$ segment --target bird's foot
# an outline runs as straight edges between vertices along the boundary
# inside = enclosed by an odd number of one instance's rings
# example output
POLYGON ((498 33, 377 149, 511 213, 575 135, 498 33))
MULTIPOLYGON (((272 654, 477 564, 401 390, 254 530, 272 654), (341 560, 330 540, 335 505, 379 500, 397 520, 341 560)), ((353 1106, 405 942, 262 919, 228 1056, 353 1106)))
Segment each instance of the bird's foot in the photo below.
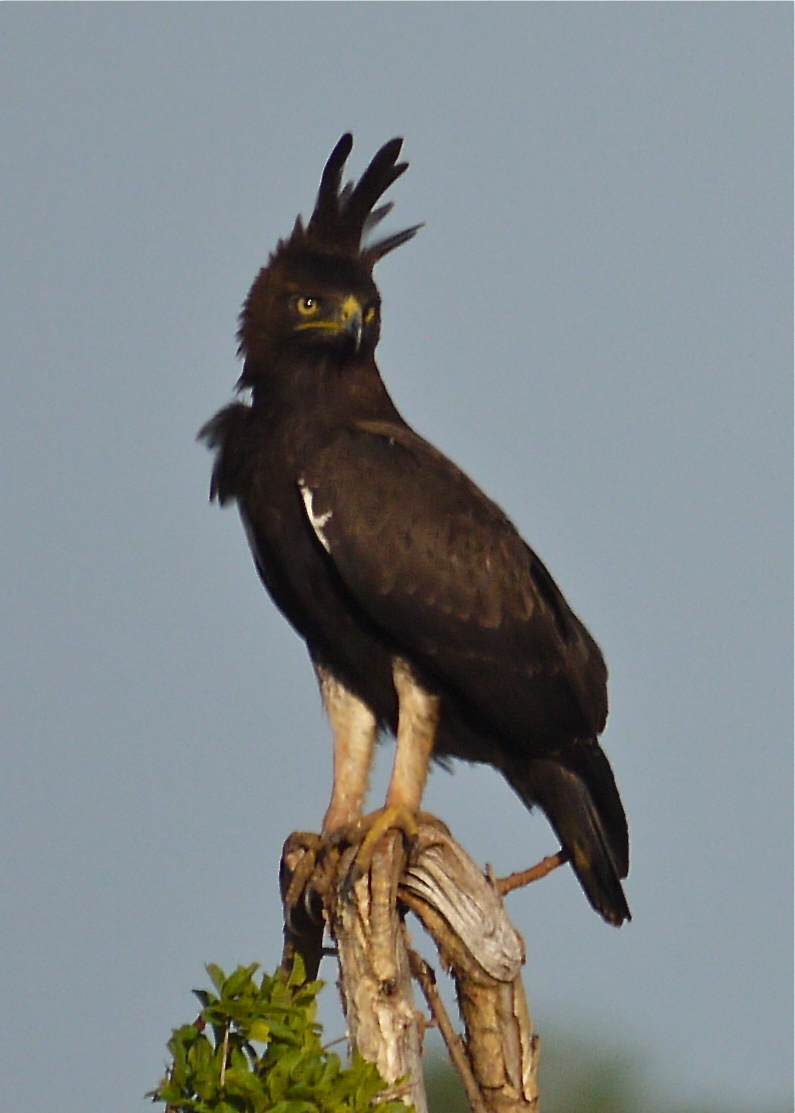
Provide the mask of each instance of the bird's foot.
POLYGON ((322 923, 322 908, 324 899, 339 860, 339 849, 330 838, 307 832, 293 832, 284 844, 280 869, 280 881, 285 919, 290 928, 300 933, 302 925, 322 923))
POLYGON ((434 824, 440 822, 425 813, 418 812, 404 805, 388 805, 362 817, 350 825, 335 832, 331 837, 332 843, 339 847, 357 847, 356 852, 347 874, 343 887, 343 895, 349 895, 354 884, 371 869, 376 852, 383 837, 391 831, 400 831, 407 860, 411 861, 417 849, 420 822, 434 824))

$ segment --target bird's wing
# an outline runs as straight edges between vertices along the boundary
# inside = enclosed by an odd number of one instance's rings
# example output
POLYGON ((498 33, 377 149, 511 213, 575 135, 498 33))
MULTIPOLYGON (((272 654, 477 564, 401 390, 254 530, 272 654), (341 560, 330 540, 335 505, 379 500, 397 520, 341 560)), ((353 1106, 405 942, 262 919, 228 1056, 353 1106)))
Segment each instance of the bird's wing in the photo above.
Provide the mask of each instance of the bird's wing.
POLYGON ((529 727, 572 735, 600 732, 606 719, 605 666, 598 648, 566 603, 545 567, 520 537, 506 516, 449 460, 406 427, 386 422, 361 422, 344 430, 321 448, 304 469, 299 485, 308 521, 357 605, 409 656, 484 712, 499 704, 502 717, 520 733, 529 727))

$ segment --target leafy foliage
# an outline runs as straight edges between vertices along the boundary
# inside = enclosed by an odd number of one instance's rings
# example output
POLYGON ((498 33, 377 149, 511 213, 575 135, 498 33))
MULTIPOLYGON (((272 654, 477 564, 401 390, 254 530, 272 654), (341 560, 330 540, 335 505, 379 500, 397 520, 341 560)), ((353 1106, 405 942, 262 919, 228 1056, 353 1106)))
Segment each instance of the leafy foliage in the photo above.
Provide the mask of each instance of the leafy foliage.
POLYGON ((374 1064, 366 1063, 358 1054, 349 1067, 344 1067, 339 1057, 322 1046, 316 1015, 316 998, 323 982, 304 983, 305 973, 299 960, 289 976, 284 971, 256 980, 257 964, 237 968, 228 978, 217 965, 206 966, 215 992, 194 990, 203 1009, 195 1021, 175 1029, 168 1044, 173 1060, 167 1075, 149 1095, 154 1102, 165 1102, 168 1113, 368 1113, 379 1096, 378 1110, 387 1113, 410 1113, 403 1101, 384 1100, 387 1087, 374 1064))

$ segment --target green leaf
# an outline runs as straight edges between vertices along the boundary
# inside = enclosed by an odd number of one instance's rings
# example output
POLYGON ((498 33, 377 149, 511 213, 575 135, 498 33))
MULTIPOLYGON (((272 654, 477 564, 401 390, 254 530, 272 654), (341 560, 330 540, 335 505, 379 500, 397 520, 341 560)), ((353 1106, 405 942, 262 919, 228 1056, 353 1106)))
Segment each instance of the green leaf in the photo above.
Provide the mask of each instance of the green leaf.
MULTIPOLYGON (((205 968, 215 988, 219 994, 223 992, 223 987, 226 977, 220 967, 215 964, 208 963, 205 968)), ((194 991, 198 996, 199 991, 194 991)))
POLYGON ((226 1071, 224 1081, 224 1088, 229 1095, 245 1097, 255 1100, 263 1098, 265 1094, 261 1080, 255 1075, 248 1071, 231 1068, 226 1071))
POLYGON ((293 986, 302 986, 306 981, 306 971, 304 962, 302 957, 297 951, 294 957, 293 966, 288 978, 288 985, 293 986))
POLYGON ((305 1101, 285 1100, 269 1108, 268 1113, 319 1113, 317 1104, 305 1101))
POLYGON ((269 1042, 271 1035, 271 1028, 267 1021, 259 1019, 253 1022, 248 1029, 247 1035, 249 1039, 264 1043, 269 1042))
MULTIPOLYGON (((194 991, 203 1006, 200 1021, 175 1029, 168 1044, 173 1060, 169 1075, 150 1096, 157 1101, 166 1101, 172 1113, 370 1113, 374 1100, 386 1088, 375 1067, 357 1055, 350 1067, 344 1067, 338 1055, 323 1048, 316 1019, 317 997, 323 982, 302 983, 303 967, 298 960, 289 974, 280 968, 274 975, 257 975, 258 963, 238 967, 228 978, 218 965, 208 964, 207 971, 219 997, 205 990, 194 991)), ((379 1113, 408 1113, 403 1102, 390 1102, 379 1107, 379 1113)))
POLYGON ((239 967, 224 981, 222 989, 222 997, 233 997, 247 991, 252 992, 254 988, 252 984, 252 977, 258 968, 258 964, 255 963, 248 967, 239 967))

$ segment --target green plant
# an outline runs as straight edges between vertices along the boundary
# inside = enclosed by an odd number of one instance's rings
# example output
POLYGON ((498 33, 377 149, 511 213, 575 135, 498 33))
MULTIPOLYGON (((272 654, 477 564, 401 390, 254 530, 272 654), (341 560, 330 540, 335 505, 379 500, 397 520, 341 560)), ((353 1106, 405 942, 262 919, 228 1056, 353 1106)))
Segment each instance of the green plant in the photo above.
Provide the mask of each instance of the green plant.
POLYGON ((322 1045, 316 1017, 316 998, 323 982, 307 982, 299 959, 290 975, 282 971, 256 979, 258 964, 240 967, 227 977, 217 965, 206 966, 215 992, 194 990, 202 1008, 198 1019, 174 1030, 168 1046, 174 1060, 166 1076, 149 1096, 155 1102, 165 1102, 167 1113, 369 1113, 379 1097, 378 1110, 387 1113, 409 1113, 410 1107, 401 1101, 388 1099, 387 1088, 376 1067, 357 1054, 349 1067, 322 1045))

